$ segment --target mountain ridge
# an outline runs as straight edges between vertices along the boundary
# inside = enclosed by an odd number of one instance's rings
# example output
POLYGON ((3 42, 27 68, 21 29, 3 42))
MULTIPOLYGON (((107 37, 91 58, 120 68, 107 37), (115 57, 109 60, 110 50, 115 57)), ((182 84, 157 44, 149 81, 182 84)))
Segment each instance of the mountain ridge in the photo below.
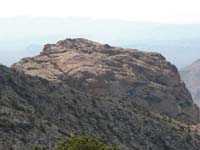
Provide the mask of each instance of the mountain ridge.
POLYGON ((184 83, 181 80, 177 68, 169 62, 159 53, 145 52, 134 49, 125 49, 111 46, 107 44, 101 44, 85 39, 80 38, 78 39, 67 39, 60 41, 55 44, 48 44, 44 46, 43 52, 39 55, 34 57, 23 59, 11 67, 23 71, 27 74, 34 76, 38 76, 46 79, 52 81, 62 82, 71 87, 83 92, 98 96, 106 96, 118 99, 125 97, 131 101, 136 101, 147 108, 156 112, 162 113, 183 121, 194 122, 199 122, 199 108, 195 105, 189 92, 186 88, 184 83))

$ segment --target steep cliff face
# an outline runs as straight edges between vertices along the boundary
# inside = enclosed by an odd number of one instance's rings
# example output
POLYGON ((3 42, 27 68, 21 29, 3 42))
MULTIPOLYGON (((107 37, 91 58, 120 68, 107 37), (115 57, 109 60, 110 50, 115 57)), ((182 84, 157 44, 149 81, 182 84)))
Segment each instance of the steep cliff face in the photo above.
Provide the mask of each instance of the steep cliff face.
POLYGON ((0 150, 31 150, 32 145, 44 145, 49 146, 52 150, 54 144, 64 137, 72 134, 77 135, 84 135, 94 137, 99 139, 105 143, 118 146, 121 150, 164 150, 168 149, 173 150, 199 150, 200 144, 200 136, 199 132, 182 123, 176 121, 172 119, 149 111, 132 101, 125 99, 127 98, 119 99, 104 97, 97 97, 86 94, 69 87, 65 83, 61 83, 27 75, 21 72, 1 66, 0 67, 0 150))
POLYGON ((128 101, 137 103, 152 111, 161 113, 189 123, 197 123, 199 120, 199 108, 194 104, 190 94, 181 80, 176 67, 168 62, 161 54, 149 52, 149 53, 131 49, 126 49, 114 47, 106 44, 104 45, 84 39, 67 39, 54 44, 46 44, 40 55, 30 58, 25 58, 12 66, 15 69, 24 71, 27 74, 41 77, 50 81, 61 82, 79 91, 92 95, 100 97, 105 97, 117 99, 122 99, 124 98, 128 101))
POLYGON ((185 83, 186 83, 187 87, 191 93, 195 102, 200 106, 200 59, 196 61, 192 64, 180 70, 180 72, 181 76, 185 83))

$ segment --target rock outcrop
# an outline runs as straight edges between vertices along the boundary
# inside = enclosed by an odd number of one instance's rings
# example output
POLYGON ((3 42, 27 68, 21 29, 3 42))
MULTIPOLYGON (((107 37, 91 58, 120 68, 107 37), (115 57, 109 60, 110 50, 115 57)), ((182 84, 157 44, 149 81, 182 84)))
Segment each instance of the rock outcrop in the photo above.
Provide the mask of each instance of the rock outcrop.
POLYGON ((89 95, 118 100, 125 99, 130 102, 135 102, 154 112, 158 112, 188 123, 195 123, 199 122, 199 109, 194 103, 190 94, 185 85, 180 79, 180 77, 176 67, 168 62, 161 54, 150 52, 143 52, 138 50, 113 47, 107 44, 103 45, 95 42, 84 39, 67 39, 54 44, 46 44, 40 55, 30 58, 25 58, 12 66, 15 69, 24 71, 27 74, 40 77, 55 82, 65 84, 79 91, 89 94, 89 95))
POLYGON ((50 146, 49 150, 53 150, 54 144, 64 137, 72 135, 82 135, 94 137, 110 145, 116 145, 122 150, 199 150, 200 144, 200 136, 199 132, 188 126, 171 118, 154 113, 149 111, 145 108, 125 98, 101 97, 97 97, 83 93, 67 86, 64 82, 57 82, 27 75, 22 72, 0 66, 0 150, 32 150, 32 146, 35 145, 50 146))
POLYGON ((195 61, 195 62, 188 66, 180 70, 180 73, 182 78, 186 84, 187 87, 191 93, 195 102, 200 106, 200 59, 198 60, 195 61))

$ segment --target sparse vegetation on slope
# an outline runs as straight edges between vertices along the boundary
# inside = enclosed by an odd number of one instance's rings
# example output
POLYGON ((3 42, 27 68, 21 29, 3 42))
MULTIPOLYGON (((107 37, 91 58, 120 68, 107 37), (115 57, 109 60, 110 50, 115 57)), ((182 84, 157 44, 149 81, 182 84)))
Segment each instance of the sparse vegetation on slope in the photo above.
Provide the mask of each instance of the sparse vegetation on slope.
POLYGON ((28 76, 21 72, 15 71, 6 67, 0 66, 0 146, 0 150, 8 150, 12 149, 17 150, 31 150, 33 145, 48 146, 52 150, 58 142, 67 136, 76 135, 88 136, 99 139, 106 144, 116 146, 123 150, 164 150, 168 149, 173 150, 199 150, 200 144, 200 136, 194 132, 186 125, 168 117, 151 112, 133 101, 130 101, 125 98, 119 100, 114 98, 105 96, 99 97, 92 97, 68 87, 64 84, 52 82, 40 78, 28 76))

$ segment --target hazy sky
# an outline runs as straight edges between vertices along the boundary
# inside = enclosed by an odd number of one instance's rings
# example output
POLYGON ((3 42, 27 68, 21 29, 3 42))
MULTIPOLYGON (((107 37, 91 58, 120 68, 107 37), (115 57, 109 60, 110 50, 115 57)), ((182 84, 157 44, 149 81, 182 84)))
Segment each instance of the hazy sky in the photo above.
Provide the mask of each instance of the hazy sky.
POLYGON ((0 0, 0 17, 28 16, 55 16, 62 17, 77 16, 95 18, 110 18, 130 20, 139 21, 166 22, 181 23, 200 23, 200 10, 199 8, 200 4, 200 0, 0 0))
POLYGON ((39 53, 39 51, 35 51, 35 49, 42 50, 37 47, 53 41, 53 43, 59 40, 67 38, 82 37, 97 41, 98 42, 113 44, 117 43, 121 46, 129 46, 143 50, 151 50, 163 53, 171 61, 180 67, 186 66, 198 58, 200 58, 199 53, 200 48, 199 44, 200 30, 200 0, 0 0, 0 53, 1 51, 0 63, 10 64, 23 57, 31 56, 39 53), (34 47, 33 50, 27 49, 27 47, 34 47), (184 23, 190 24, 192 25, 184 25, 184 23), (155 22, 157 23, 153 24, 149 22, 155 22), (179 25, 173 24, 178 23, 179 25), (161 24, 157 22, 162 22, 161 24))

